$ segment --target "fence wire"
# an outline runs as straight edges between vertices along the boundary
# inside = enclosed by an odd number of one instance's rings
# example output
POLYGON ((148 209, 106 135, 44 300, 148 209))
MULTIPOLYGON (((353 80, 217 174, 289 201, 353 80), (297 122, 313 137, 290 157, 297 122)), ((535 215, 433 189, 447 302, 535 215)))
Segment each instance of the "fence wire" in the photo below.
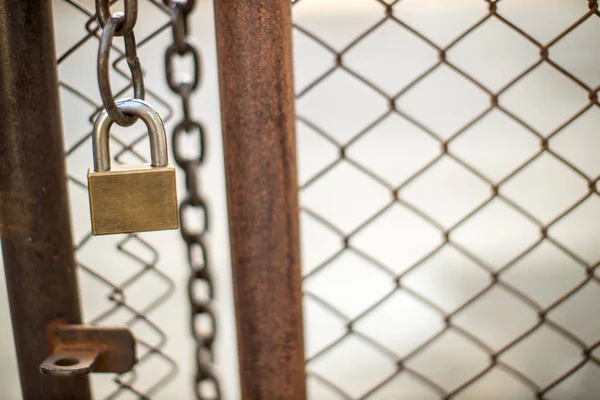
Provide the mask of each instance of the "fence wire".
MULTIPOLYGON (((93 123, 102 106, 97 87, 95 63, 101 29, 96 21, 94 1, 56 0, 54 4, 57 35, 58 61, 67 150, 66 152, 76 245, 76 256, 79 264, 85 319, 87 323, 108 325, 113 324, 127 324, 136 336, 138 362, 133 370, 126 374, 107 377, 93 375, 96 397, 108 399, 154 398, 178 373, 178 363, 164 350, 168 339, 162 327, 153 321, 152 313, 171 297, 175 289, 174 282, 158 268, 159 254, 155 247, 141 235, 135 234, 106 237, 92 237, 86 203, 87 191, 86 172, 91 162, 91 131, 93 123)), ((136 32, 139 52, 152 47, 161 33, 171 28, 171 11, 160 1, 148 0, 139 5, 142 11, 136 32)), ((113 127, 111 137, 112 158, 116 163, 148 162, 147 132, 142 130, 138 124, 126 131, 113 127)), ((132 90, 124 50, 117 40, 112 45, 112 69, 121 80, 114 80, 120 89, 115 95, 116 99, 127 97, 132 90)), ((173 111, 167 101, 159 96, 151 81, 146 85, 147 101, 158 109, 165 122, 171 119, 173 111)), ((158 62, 142 59, 143 68, 151 68, 158 62)), ((158 55, 165 50, 161 46, 158 55)))
POLYGON ((597 398, 600 369, 600 329, 597 323, 600 294, 597 245, 600 166, 593 162, 599 124, 598 36, 600 23, 597 1, 547 2, 500 0, 447 1, 377 0, 358 2, 295 0, 293 10, 303 242, 308 384, 311 399, 448 399, 535 398, 540 399, 597 398), (520 11, 533 15, 527 20, 520 11))

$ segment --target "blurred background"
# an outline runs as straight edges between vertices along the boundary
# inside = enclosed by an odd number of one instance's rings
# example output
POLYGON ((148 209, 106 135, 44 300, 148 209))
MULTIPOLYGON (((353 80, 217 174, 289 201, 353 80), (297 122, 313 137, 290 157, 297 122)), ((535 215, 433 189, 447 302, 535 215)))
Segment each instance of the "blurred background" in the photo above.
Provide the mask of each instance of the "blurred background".
MULTIPOLYGON (((598 195, 600 106, 597 99, 600 79, 600 21, 595 0, 297 0, 293 7, 298 156, 305 302, 305 333, 309 394, 311 399, 427 400, 432 399, 600 399, 600 245, 600 199, 598 195)), ((156 399, 192 399, 194 347, 189 334, 186 251, 178 232, 145 233, 133 236, 89 237, 89 212, 85 176, 91 164, 90 119, 99 105, 95 66, 98 41, 86 28, 94 1, 53 0, 73 225, 85 321, 105 324, 128 323, 141 343, 134 387, 156 399), (123 287, 126 307, 115 305, 114 287, 123 287)), ((206 159, 201 178, 211 215, 209 245, 219 311, 216 355, 224 399, 239 399, 234 317, 231 286, 212 1, 198 0, 191 33, 202 54, 202 84, 192 103, 207 130, 206 159)), ((168 132, 180 114, 178 100, 168 89, 164 76, 163 52, 171 41, 168 14, 154 1, 140 0, 140 15, 136 28, 141 61, 146 73, 147 99, 166 118, 168 132)), ((20 399, 5 284, 0 284, 0 399, 20 399)), ((139 122, 134 128, 113 130, 112 152, 122 162, 135 162, 135 152, 148 157, 148 144, 134 140, 145 133, 139 122)), ((93 375, 96 398, 138 398, 117 385, 111 375, 93 375)), ((128 86, 128 80, 116 73, 111 76, 114 88, 128 86)))

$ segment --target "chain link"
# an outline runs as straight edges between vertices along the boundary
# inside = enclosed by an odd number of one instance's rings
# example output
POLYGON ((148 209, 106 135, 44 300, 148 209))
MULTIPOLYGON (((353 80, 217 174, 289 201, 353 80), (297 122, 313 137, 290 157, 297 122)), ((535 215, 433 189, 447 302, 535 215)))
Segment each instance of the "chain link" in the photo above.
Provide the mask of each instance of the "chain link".
POLYGON ((144 100, 145 96, 145 91, 141 64, 137 55, 137 48, 133 30, 137 21, 138 7, 137 0, 125 0, 125 13, 119 12, 111 15, 110 8, 111 0, 96 0, 96 16, 99 24, 103 29, 100 37, 97 61, 97 73, 100 95, 105 109, 113 121, 121 126, 127 127, 132 125, 137 121, 137 117, 125 115, 118 107, 112 92, 110 81, 110 54, 113 38, 117 36, 123 36, 125 48, 125 57, 131 73, 132 83, 134 90, 134 98, 144 100))
POLYGON ((185 41, 179 45, 175 43, 171 44, 167 49, 165 53, 165 62, 166 78, 169 88, 174 92, 183 97, 188 92, 190 92, 196 89, 199 83, 200 69, 200 56, 196 48, 187 41, 185 41), (177 82, 174 77, 173 59, 177 56, 181 58, 189 54, 192 54, 193 71, 191 81, 185 80, 177 82), (179 51, 179 47, 181 47, 181 51, 179 51))
MULTIPOLYGON (((120 125, 125 127, 133 125, 137 121, 137 117, 125 115, 118 107, 112 92, 110 81, 110 53, 112 46, 112 41, 117 32, 118 27, 127 19, 123 13, 119 12, 109 18, 105 25, 100 38, 97 62, 97 70, 98 82, 100 94, 104 107, 113 121, 120 125)), ((123 35, 124 39, 126 60, 130 69, 134 91, 134 97, 138 99, 144 100, 145 96, 145 91, 141 64, 137 55, 137 51, 135 38, 133 29, 123 35)))
POLYGON ((210 263, 204 238, 209 228, 209 217, 199 181, 201 166, 204 160, 206 146, 203 125, 192 117, 190 103, 191 96, 198 86, 200 79, 200 54, 196 47, 187 40, 188 29, 187 17, 194 8, 194 0, 163 0, 164 4, 170 8, 172 13, 172 21, 173 43, 165 50, 165 64, 166 80, 170 89, 181 98, 182 119, 175 125, 172 135, 172 145, 175 162, 184 171, 187 192, 180 206, 180 228, 181 234, 188 248, 188 259, 191 271, 188 282, 188 292, 191 314, 191 332, 196 344, 196 371, 194 391, 197 400, 212 399, 221 399, 220 386, 213 366, 214 360, 213 345, 217 332, 216 315, 214 309, 214 293, 213 282, 210 272, 210 263), (189 55, 192 59, 192 72, 190 80, 175 77, 174 62, 175 57, 182 58, 189 55), (196 134, 198 146, 193 155, 187 155, 189 148, 184 148, 182 142, 184 133, 188 138, 196 134), (198 219, 203 223, 198 227, 198 219))
MULTIPOLYGON (((125 11, 123 19, 115 31, 115 36, 123 36, 132 32, 137 21, 138 13, 138 0, 124 0, 124 7, 125 11)), ((114 17, 119 13, 113 15, 110 10, 111 0, 96 0, 95 3, 98 21, 102 29, 104 29, 109 20, 114 17)))

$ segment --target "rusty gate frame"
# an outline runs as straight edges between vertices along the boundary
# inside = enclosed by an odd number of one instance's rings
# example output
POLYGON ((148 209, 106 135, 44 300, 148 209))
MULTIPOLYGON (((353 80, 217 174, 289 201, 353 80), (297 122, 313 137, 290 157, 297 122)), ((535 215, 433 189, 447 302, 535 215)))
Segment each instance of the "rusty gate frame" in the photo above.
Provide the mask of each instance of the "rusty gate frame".
POLYGON ((299 231, 298 187, 296 169, 295 112, 295 95, 293 82, 291 0, 214 0, 222 123, 227 189, 230 240, 237 329, 238 351, 242 399, 302 399, 306 398, 305 381, 299 231))

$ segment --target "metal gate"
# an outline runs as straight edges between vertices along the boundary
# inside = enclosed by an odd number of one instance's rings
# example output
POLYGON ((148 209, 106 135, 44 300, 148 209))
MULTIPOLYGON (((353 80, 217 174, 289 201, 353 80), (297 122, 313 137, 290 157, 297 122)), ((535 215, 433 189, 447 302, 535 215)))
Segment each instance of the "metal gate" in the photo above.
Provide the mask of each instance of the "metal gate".
MULTIPOLYGON (((87 383, 41 378, 37 368, 47 353, 46 324, 58 316, 79 323, 78 288, 85 323, 105 325, 126 324, 136 335, 138 362, 132 371, 121 375, 92 374, 94 398, 193 398, 216 398, 351 399, 595 399, 598 391, 600 328, 595 305, 600 297, 596 239, 600 166, 595 160, 600 82, 597 45, 600 17, 597 1, 437 0, 300 0, 288 1, 214 1, 229 218, 239 356, 233 350, 233 317, 224 237, 224 205, 199 182, 218 180, 220 142, 206 164, 199 160, 219 139, 217 122, 202 130, 216 96, 171 93, 165 82, 195 72, 217 80, 212 49, 186 50, 177 61, 164 53, 180 33, 170 1, 140 0, 136 36, 149 102, 157 108, 177 142, 180 186, 190 189, 183 242, 170 233, 91 237, 85 178, 91 159, 90 128, 103 103, 97 93, 96 66, 100 30, 92 1, 54 0, 53 9, 21 0, 0 3, 2 96, 0 106, 2 236, 24 398, 85 398, 87 383), (55 31, 68 182, 62 189, 61 129, 53 73, 47 58, 53 52, 55 31), (74 242, 79 284, 69 266, 69 243, 74 242), (300 249, 302 253, 304 329, 300 304, 300 249), (231 357, 219 357, 219 351, 239 358, 240 390, 231 357), (209 353, 217 330, 215 370, 209 353), (72 230, 70 234, 65 188, 70 195, 72 230), (200 349, 194 351, 189 331, 195 334, 200 349), (296 140, 294 136, 294 83, 296 96, 296 140), (201 164, 210 172, 187 169, 201 164), (190 259, 193 274, 182 268, 190 259), (219 306, 210 303, 213 290, 219 306)), ((147 133, 138 127, 113 129, 111 148, 114 161, 128 163, 148 159, 147 133)), ((123 41, 115 37, 110 52, 115 97, 126 97, 132 91, 123 41)), ((213 17, 209 1, 198 1, 189 23, 189 43, 212 41, 212 28, 199 24, 213 17)), ((203 80, 198 93, 217 84, 203 80)))

